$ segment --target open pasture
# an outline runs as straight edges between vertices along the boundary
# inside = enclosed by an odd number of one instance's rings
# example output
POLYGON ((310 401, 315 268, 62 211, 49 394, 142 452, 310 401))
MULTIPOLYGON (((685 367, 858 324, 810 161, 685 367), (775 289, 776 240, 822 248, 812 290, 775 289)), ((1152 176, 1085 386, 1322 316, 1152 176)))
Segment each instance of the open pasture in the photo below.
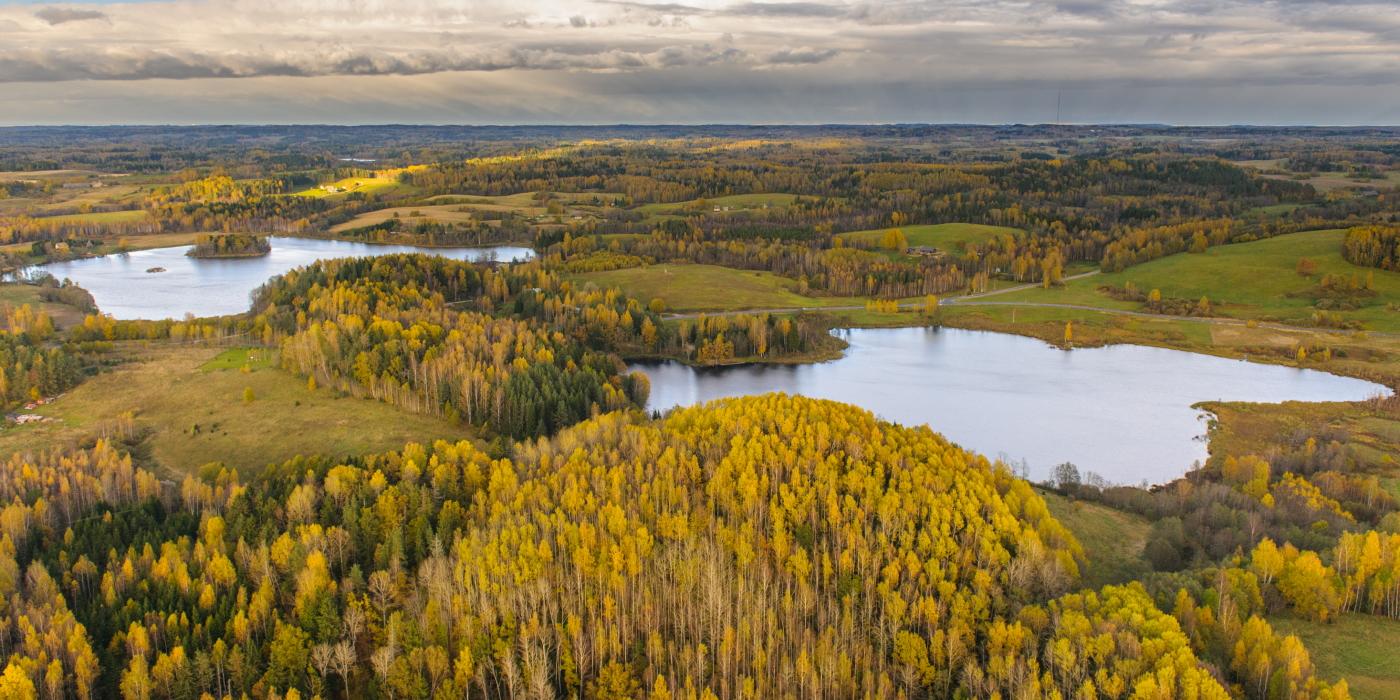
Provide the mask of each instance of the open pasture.
POLYGON ((1312 323, 1316 289, 1325 274, 1370 278, 1376 295, 1364 299, 1360 309, 1332 311, 1341 318, 1362 323, 1370 330, 1400 331, 1400 315, 1394 306, 1400 302, 1400 273, 1354 265, 1340 256, 1344 232, 1336 229, 1295 233, 1251 242, 1212 247, 1200 254, 1182 253, 1134 266, 1120 272, 1102 274, 1070 281, 1064 288, 1045 290, 1037 287, 996 297, 1001 301, 1071 304, 1122 309, 1138 308, 1139 304, 1113 299, 1098 289, 1103 286, 1121 286, 1131 281, 1143 293, 1157 288, 1166 298, 1209 299, 1215 315, 1306 325, 1312 323), (1299 259, 1306 258, 1315 265, 1315 273, 1306 276, 1296 272, 1299 259))
POLYGON ((689 213, 704 213, 710 215, 741 214, 757 210, 786 207, 792 205, 801 195, 785 193, 762 193, 756 194, 731 195, 678 202, 645 204, 635 207, 635 211, 654 219, 672 216, 683 216, 689 213))
POLYGON ((1323 623, 1308 621, 1291 616, 1274 618, 1269 621, 1279 633, 1296 635, 1304 641, 1321 676, 1327 678, 1346 678, 1354 700, 1387 700, 1400 697, 1400 666, 1395 663, 1395 650, 1400 647, 1400 620, 1360 614, 1347 614, 1334 621, 1323 623))
POLYGON ((594 283, 601 287, 617 287, 624 293, 645 303, 654 298, 662 298, 668 311, 689 312, 814 307, 862 304, 865 298, 805 296, 797 291, 797 281, 770 273, 698 264, 658 264, 641 267, 580 274, 573 277, 577 282, 594 283))
MULTIPOLYGON (((964 253, 969 245, 981 243, 1002 235, 1020 236, 1024 233, 1016 228, 967 223, 946 223, 944 224, 904 226, 899 228, 904 234, 910 246, 927 246, 958 254, 964 253)), ((892 229, 887 228, 838 234, 843 241, 879 246, 886 232, 892 229)))
POLYGON ((274 350, 261 349, 125 344, 117 350, 128 362, 89 380, 55 401, 34 412, 57 420, 0 429, 0 455, 80 443, 113 428, 114 419, 130 412, 149 452, 148 459, 173 477, 218 460, 247 474, 298 455, 350 456, 398 448, 410 441, 429 443, 438 438, 457 440, 470 436, 466 429, 438 418, 408 413, 378 401, 339 396, 328 388, 309 389, 305 380, 279 368, 274 350), (253 401, 244 401, 244 389, 251 389, 253 401))

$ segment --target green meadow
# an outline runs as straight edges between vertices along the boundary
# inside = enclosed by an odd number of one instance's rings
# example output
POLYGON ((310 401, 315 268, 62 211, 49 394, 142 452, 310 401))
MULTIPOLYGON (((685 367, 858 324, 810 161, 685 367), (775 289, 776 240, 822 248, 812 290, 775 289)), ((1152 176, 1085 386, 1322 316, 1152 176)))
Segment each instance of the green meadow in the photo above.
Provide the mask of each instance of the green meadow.
POLYGON ((1138 309, 1139 303, 1115 300, 1098 289, 1103 286, 1121 286, 1131 282, 1144 293, 1157 288, 1164 297, 1196 300, 1207 296, 1215 315, 1304 325, 1312 322, 1316 289, 1325 274, 1371 278, 1375 294, 1355 311, 1334 311, 1339 317, 1364 324, 1369 330, 1400 331, 1400 317, 1394 305, 1400 302, 1400 273, 1353 265, 1341 257, 1342 230, 1322 230, 1290 234, 1252 242, 1211 247, 1203 253, 1182 253, 1134 266, 1121 272, 1091 276, 1069 282, 1064 288, 1047 290, 1036 288, 999 295, 997 301, 1072 304, 1118 309, 1138 309), (1316 272, 1307 276, 1297 273, 1298 261, 1304 257, 1313 262, 1316 272))

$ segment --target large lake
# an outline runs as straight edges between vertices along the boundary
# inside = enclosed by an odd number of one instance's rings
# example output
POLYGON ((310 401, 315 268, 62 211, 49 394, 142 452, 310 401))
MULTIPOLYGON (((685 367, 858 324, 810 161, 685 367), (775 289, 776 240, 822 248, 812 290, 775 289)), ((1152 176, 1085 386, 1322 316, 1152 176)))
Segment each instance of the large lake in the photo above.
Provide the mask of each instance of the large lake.
POLYGON ((1072 461, 1082 472, 1093 471, 1117 484, 1162 483, 1179 476, 1205 457, 1206 415, 1190 406, 1208 400, 1265 402, 1361 400, 1390 391, 1381 385, 1326 373, 1143 346, 1123 345, 1065 351, 1034 339, 998 333, 952 329, 905 328, 839 331, 850 346, 843 358, 822 364, 790 366, 755 365, 699 369, 672 362, 637 364, 652 380, 649 408, 661 410, 726 397, 777 391, 848 402, 867 408, 884 418, 906 424, 926 424, 962 446, 990 456, 1028 464, 1032 479, 1045 479, 1054 465, 1072 461))
POLYGON ((92 293, 100 310, 119 319, 147 319, 182 318, 187 312, 199 317, 243 313, 250 308, 250 293, 272 277, 322 259, 422 252, 461 260, 500 260, 527 259, 534 254, 529 248, 506 246, 478 248, 423 248, 411 246, 369 244, 308 238, 274 237, 270 255, 254 258, 226 259, 197 259, 186 256, 189 246, 162 248, 50 264, 37 268, 60 279, 69 278, 92 293), (162 267, 166 271, 148 274, 147 269, 162 267))

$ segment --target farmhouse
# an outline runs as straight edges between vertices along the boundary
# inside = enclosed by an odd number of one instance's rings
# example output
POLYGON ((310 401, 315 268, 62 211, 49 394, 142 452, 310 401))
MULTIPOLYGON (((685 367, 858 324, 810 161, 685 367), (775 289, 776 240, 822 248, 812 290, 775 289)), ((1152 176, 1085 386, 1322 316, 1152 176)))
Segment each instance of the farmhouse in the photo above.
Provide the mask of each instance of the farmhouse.
POLYGON ((940 259, 946 257, 946 253, 933 246, 920 245, 910 247, 905 250, 906 255, 936 259, 940 259))

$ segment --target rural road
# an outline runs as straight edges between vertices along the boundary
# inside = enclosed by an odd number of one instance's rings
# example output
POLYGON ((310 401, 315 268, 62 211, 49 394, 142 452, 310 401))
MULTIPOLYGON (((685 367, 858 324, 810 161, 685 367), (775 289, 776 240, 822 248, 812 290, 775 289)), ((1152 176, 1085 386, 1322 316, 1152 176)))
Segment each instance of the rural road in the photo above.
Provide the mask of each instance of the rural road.
MULTIPOLYGON (((1036 284, 1025 284, 982 293, 940 299, 940 306, 1004 306, 1082 310, 1114 315, 1149 319, 1170 320, 1226 326, 1246 326, 1249 321, 1223 317, 1206 317, 1176 316, 1137 311, 1097 307, 1088 305, 1041 302, 1001 301, 983 301, 988 297, 1034 288, 1040 286, 1036 284)), ((844 311, 865 309, 864 305, 830 306, 771 308, 726 311, 668 314, 665 318, 676 319, 753 314, 794 313, 804 311, 844 311)), ((1255 327, 1288 332, 1330 332, 1346 333, 1350 331, 1334 329, 1295 326, 1277 323, 1259 322, 1255 327)), ((1400 337, 1400 333, 1375 331, 1365 331, 1369 336, 1386 337, 1400 337)), ((1098 269, 1065 278, 1065 282, 1099 274, 1098 269)), ((916 301, 899 304, 902 309, 918 308, 922 305, 916 301)))

